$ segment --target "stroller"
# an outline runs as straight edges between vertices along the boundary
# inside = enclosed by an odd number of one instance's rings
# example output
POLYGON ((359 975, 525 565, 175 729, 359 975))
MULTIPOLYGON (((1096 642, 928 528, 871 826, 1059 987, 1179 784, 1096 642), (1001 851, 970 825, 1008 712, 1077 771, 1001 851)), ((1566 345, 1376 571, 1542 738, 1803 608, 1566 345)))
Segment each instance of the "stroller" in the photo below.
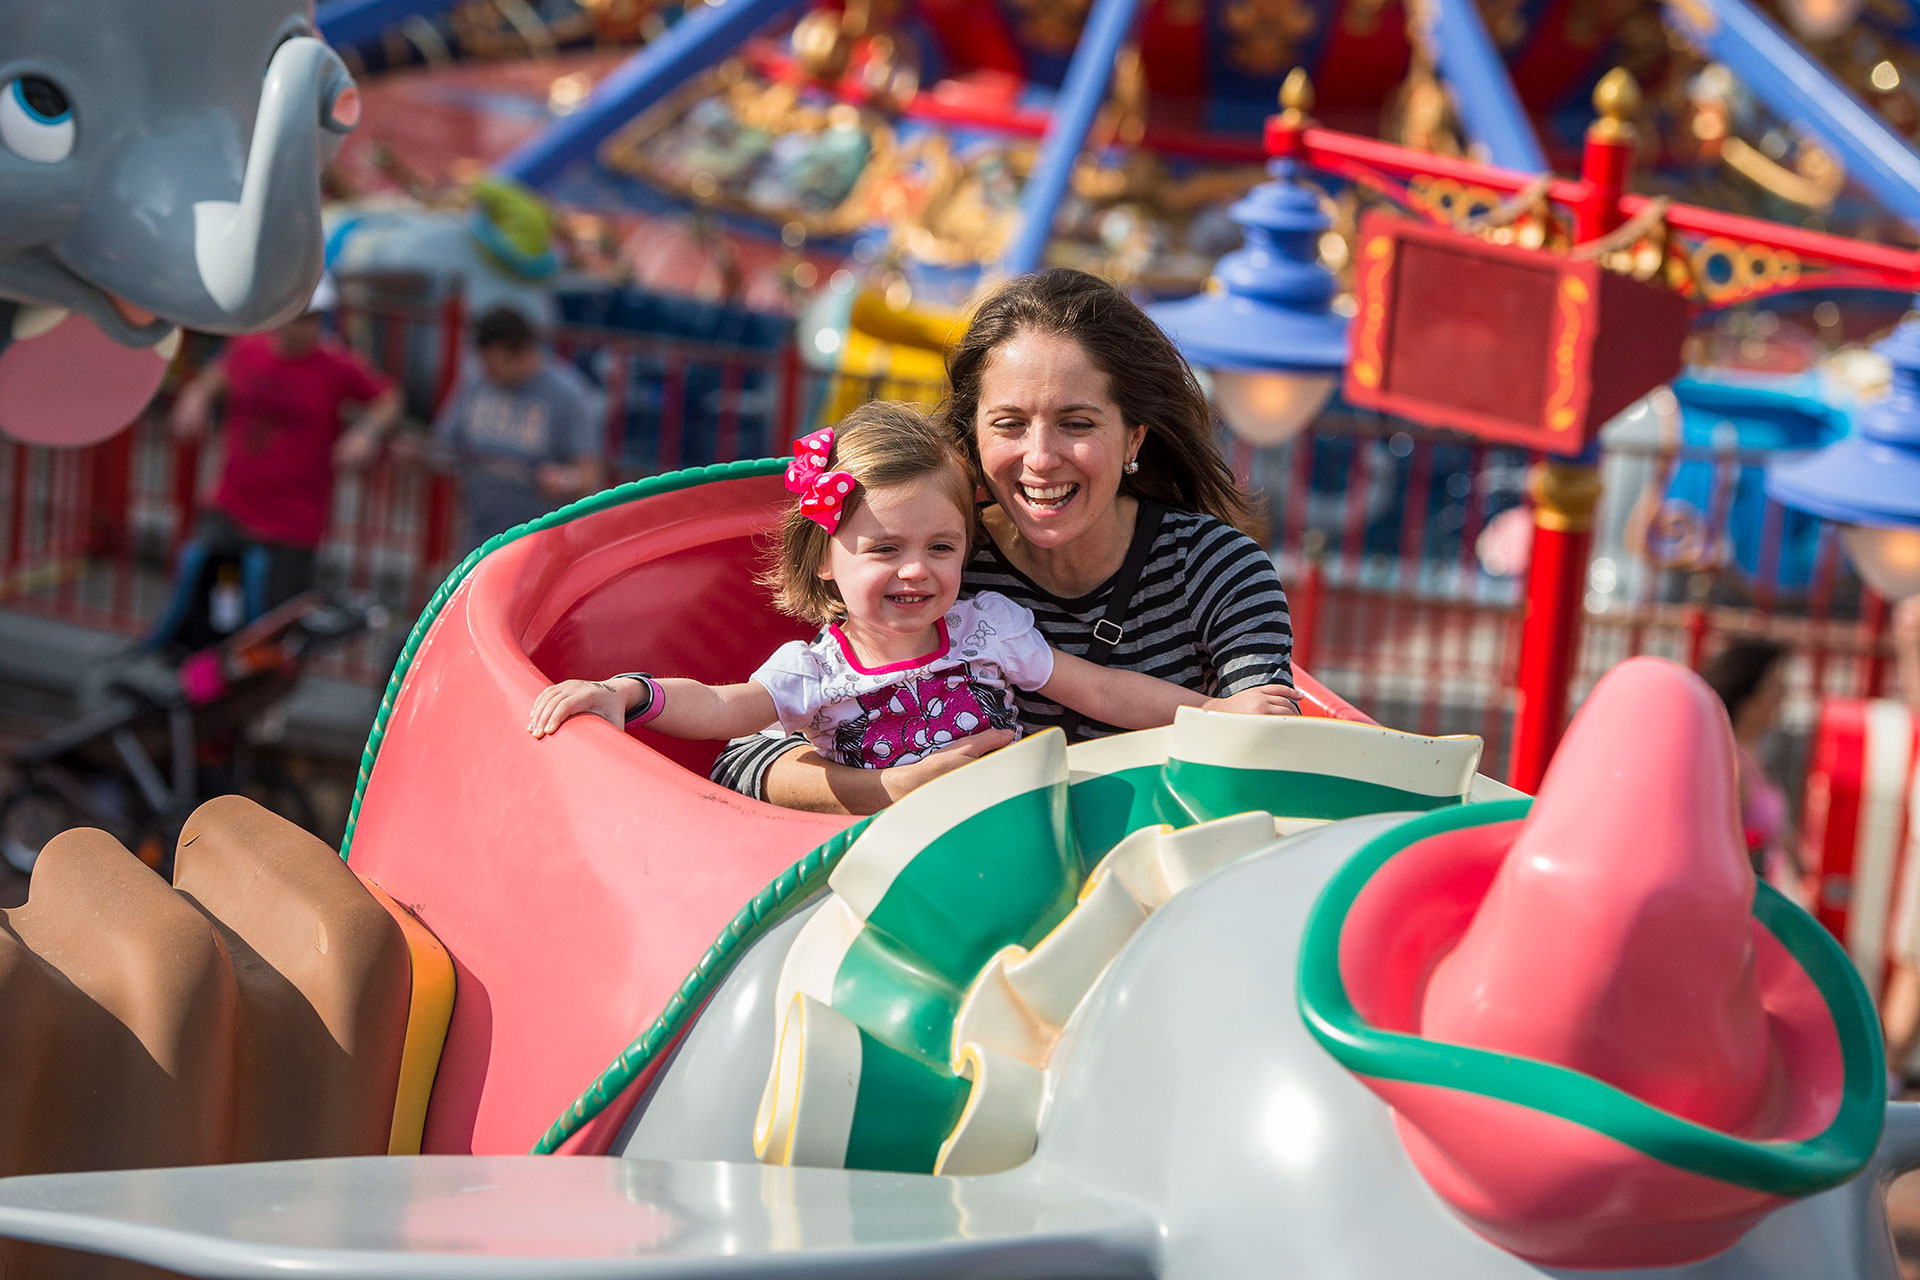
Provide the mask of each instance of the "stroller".
POLYGON ((155 633, 114 662, 98 698, 74 720, 17 750, 11 758, 12 784, 0 800, 0 859, 27 874, 47 840, 70 827, 89 826, 106 830, 157 870, 166 871, 181 826, 204 797, 231 792, 247 794, 309 830, 316 824, 312 805, 303 788, 283 771, 260 765, 248 739, 248 728, 259 716, 289 696, 309 659, 353 636, 385 625, 386 611, 366 598, 325 599, 311 591, 263 612, 256 592, 235 599, 235 589, 248 574, 245 550, 215 552, 190 544, 183 558, 171 605, 155 633))

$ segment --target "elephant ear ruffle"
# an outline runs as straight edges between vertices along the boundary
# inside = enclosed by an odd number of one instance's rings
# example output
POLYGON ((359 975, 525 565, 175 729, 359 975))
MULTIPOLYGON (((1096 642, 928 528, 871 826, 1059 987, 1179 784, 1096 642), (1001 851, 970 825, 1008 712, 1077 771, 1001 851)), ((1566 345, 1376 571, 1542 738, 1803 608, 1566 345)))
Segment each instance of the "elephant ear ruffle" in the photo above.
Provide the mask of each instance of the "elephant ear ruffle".
POLYGON ((783 968, 775 1001, 781 1027, 755 1127, 755 1150, 768 1163, 960 1174, 988 1173, 1018 1165, 1033 1152, 1054 1047, 1073 1013, 1148 915, 1203 876, 1304 826, 1372 813, 1431 809, 1469 799, 1480 751, 1478 738, 1430 738, 1326 719, 1242 717, 1183 709, 1174 726, 1067 747, 1058 730, 1037 734, 922 788, 875 818, 832 872, 829 897, 797 937, 783 968))

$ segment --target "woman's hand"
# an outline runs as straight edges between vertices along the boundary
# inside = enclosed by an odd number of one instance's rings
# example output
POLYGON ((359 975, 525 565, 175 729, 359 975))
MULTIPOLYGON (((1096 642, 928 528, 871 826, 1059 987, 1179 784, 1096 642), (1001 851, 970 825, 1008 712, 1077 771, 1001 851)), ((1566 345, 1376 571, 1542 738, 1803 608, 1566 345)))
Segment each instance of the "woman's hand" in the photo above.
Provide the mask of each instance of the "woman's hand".
POLYGON ((1301 715, 1298 692, 1290 686, 1282 684, 1272 684, 1246 690, 1226 698, 1214 698, 1200 704, 1203 710, 1251 715, 1301 715))
POLYGON ((620 686, 633 681, 601 682, 575 679, 550 685, 536 697, 527 726, 528 732, 538 739, 553 733, 569 718, 583 713, 597 715, 617 728, 624 728, 628 708, 627 691, 620 686))

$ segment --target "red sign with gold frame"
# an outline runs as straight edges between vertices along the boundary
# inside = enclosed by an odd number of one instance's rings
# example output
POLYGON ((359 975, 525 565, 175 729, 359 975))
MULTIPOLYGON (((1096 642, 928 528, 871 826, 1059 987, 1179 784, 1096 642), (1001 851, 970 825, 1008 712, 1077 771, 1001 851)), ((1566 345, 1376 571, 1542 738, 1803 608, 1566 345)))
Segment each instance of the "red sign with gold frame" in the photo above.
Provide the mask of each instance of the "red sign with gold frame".
POLYGON ((1681 295, 1604 270, 1592 261, 1491 243, 1463 233, 1373 210, 1362 218, 1354 261, 1355 314, 1344 392, 1350 403, 1487 439, 1569 456, 1581 452, 1607 420, 1680 371, 1689 307, 1681 295))

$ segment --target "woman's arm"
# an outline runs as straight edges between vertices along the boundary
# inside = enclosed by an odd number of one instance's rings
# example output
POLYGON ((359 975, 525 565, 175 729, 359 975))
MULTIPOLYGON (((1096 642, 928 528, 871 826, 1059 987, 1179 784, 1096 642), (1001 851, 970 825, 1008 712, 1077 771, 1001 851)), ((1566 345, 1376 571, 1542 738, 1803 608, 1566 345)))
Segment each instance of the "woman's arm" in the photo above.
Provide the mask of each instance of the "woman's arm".
POLYGON ((1198 644, 1209 657, 1217 674, 1217 693, 1224 697, 1271 684, 1291 684, 1292 627, 1286 597, 1272 560, 1256 542, 1232 527, 1210 519, 1202 522, 1185 555, 1187 600, 1198 644))
POLYGON ((1008 730, 993 730, 969 736, 910 765, 874 770, 844 765, 826 760, 802 740, 794 742, 784 753, 764 767, 758 798, 783 807, 816 812, 864 815, 879 811, 921 785, 1013 741, 1015 734, 1008 730))
POLYGON ((1151 728, 1171 723, 1178 708, 1184 706, 1249 714, 1299 715, 1298 694, 1288 685, 1275 683, 1251 688, 1229 697, 1213 698, 1167 681, 1122 668, 1104 667, 1082 658, 1056 651, 1052 676, 1036 692, 1084 715, 1125 730, 1151 728))
MULTIPOLYGON (((729 738, 752 732, 777 718, 773 698, 764 687, 752 681, 726 686, 709 686, 691 679, 673 678, 655 681, 661 691, 661 707, 648 721, 648 726, 673 737, 697 739, 729 738)), ((551 734, 575 714, 594 714, 619 727, 624 727, 628 713, 650 694, 646 683, 631 677, 621 677, 608 681, 570 680, 549 686, 536 697, 527 728, 537 738, 551 734)))

